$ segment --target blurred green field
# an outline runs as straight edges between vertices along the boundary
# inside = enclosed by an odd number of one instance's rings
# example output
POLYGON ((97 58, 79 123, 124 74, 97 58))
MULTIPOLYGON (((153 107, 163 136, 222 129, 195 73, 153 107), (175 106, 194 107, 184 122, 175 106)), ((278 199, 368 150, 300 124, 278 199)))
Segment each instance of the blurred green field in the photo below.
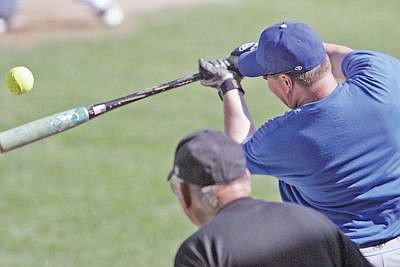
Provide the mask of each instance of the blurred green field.
MULTIPOLYGON (((0 156, 0 266, 16 267, 71 266, 99 267, 106 266, 171 266, 176 249, 195 228, 184 216, 165 179, 171 166, 175 144, 188 132, 206 127, 222 129, 222 106, 215 91, 195 83, 133 104, 112 112, 74 129, 0 156)), ((4 130, 32 120, 74 107, 103 101, 162 83, 197 71, 197 58, 202 57, 207 59, 224 57, 237 45, 250 41, 256 41, 260 32, 268 25, 284 20, 308 22, 325 41, 344 44, 356 49, 379 50, 400 58, 399 1, 331 1, 307 0, 288 3, 256 0, 252 1, 228 1, 182 9, 168 9, 149 14, 139 19, 134 31, 124 37, 108 31, 94 39, 66 39, 49 42, 31 49, 0 46, 0 73, 4 78, 9 68, 16 65, 26 65, 33 71, 36 79, 34 91, 22 97, 11 96, 2 85, 0 95, 1 110, 0 129, 4 130)), ((285 111, 285 107, 272 96, 261 79, 246 79, 244 83, 249 107, 257 125, 285 111)), ((254 197, 279 201, 276 182, 272 177, 257 177, 253 179, 254 197)))

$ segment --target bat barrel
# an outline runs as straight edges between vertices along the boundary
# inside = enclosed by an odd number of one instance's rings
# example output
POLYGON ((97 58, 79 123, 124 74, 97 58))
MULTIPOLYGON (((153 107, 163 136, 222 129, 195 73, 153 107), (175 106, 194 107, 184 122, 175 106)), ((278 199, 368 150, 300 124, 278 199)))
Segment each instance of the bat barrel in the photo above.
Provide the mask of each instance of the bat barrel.
POLYGON ((40 119, 31 122, 5 131, 0 132, 0 153, 4 153, 17 148, 39 140, 52 135, 65 131, 89 120, 88 112, 85 107, 78 107, 40 119))
POLYGON ((80 107, 69 110, 46 117, 2 132, 0 132, 0 153, 4 153, 17 148, 61 132, 79 125, 95 117, 117 108, 138 100, 178 87, 197 81, 201 79, 200 73, 196 73, 189 76, 184 77, 137 92, 120 98, 84 107, 80 107))

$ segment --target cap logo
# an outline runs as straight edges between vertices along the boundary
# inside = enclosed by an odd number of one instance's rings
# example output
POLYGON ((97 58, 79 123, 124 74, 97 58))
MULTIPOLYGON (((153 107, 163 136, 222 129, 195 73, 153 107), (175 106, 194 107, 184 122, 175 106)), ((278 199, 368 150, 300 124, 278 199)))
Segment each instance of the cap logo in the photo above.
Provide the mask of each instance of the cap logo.
POLYGON ((304 68, 303 67, 299 65, 295 67, 294 70, 296 71, 300 71, 304 68))

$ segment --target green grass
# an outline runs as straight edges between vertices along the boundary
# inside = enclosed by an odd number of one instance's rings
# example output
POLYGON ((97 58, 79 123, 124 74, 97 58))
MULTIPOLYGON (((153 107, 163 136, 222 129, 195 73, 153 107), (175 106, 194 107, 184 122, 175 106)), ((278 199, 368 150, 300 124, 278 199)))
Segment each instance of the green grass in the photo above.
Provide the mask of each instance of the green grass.
MULTIPOLYGON (((3 155, 0 161, 0 266, 86 266, 171 266, 177 247, 195 228, 184 216, 165 179, 170 168, 176 143, 188 132, 206 127, 222 129, 222 106, 215 91, 196 83, 136 103, 115 111, 77 128, 3 155)), ((198 58, 220 58, 228 54, 236 45, 257 39, 260 32, 268 25, 283 20, 308 22, 325 41, 345 44, 354 48, 379 50, 400 57, 400 29, 397 25, 400 2, 393 0, 383 2, 369 1, 325 1, 313 0, 284 3, 257 0, 253 1, 225 1, 218 4, 175 10, 164 10, 139 19, 139 29, 123 37, 106 31, 102 36, 90 39, 66 39, 54 41, 31 49, 22 49, 0 46, 0 72, 5 76, 9 68, 16 65, 26 65, 34 72, 36 83, 33 91, 22 97, 13 97, 3 88, 0 92, 1 110, 0 129, 5 129, 70 108, 110 99, 196 72, 198 58)), ((244 80, 249 106, 257 125, 285 111, 285 107, 269 93, 264 82, 258 79, 244 80)), ((256 175, 253 180, 254 197, 271 200, 279 200, 275 179, 256 175)))

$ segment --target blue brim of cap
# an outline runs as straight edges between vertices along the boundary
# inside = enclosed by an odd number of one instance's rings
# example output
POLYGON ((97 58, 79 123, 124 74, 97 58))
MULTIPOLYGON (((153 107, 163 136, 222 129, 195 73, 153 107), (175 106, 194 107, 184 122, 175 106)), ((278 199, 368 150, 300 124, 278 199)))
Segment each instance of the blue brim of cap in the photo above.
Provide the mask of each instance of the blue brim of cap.
POLYGON ((239 70, 242 75, 249 77, 258 77, 263 75, 267 73, 266 72, 262 66, 258 64, 256 57, 256 55, 257 49, 241 54, 239 58, 238 65, 239 70))

